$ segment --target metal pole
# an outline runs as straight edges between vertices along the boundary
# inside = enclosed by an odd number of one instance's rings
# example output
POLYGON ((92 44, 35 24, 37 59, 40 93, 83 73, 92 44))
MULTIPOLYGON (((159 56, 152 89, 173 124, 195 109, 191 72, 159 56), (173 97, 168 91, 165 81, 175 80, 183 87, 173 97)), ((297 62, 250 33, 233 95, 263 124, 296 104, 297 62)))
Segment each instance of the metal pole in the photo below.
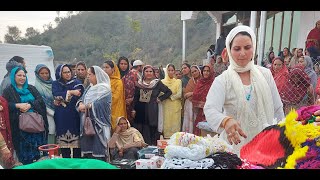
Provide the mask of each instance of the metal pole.
POLYGON ((250 20, 250 27, 252 28, 255 33, 256 33, 256 25, 257 11, 251 11, 250 20))
POLYGON ((290 27, 289 40, 288 48, 290 49, 291 47, 291 41, 292 31, 293 23, 294 11, 291 11, 291 18, 290 27))
POLYGON ((273 18, 272 23, 273 21, 272 26, 272 33, 271 38, 272 36, 271 43, 271 47, 273 47, 274 34, 275 20, 275 15, 274 13, 273 18))
POLYGON ((281 51, 282 41, 283 32, 284 22, 284 12, 283 10, 282 15, 281 27, 280 34, 280 40, 278 49, 279 53, 281 51))
POLYGON ((186 27, 185 20, 183 20, 183 31, 182 46, 182 62, 186 61, 185 60, 185 45, 186 31, 186 27))
POLYGON ((221 33, 221 23, 216 23, 216 34, 215 43, 219 37, 221 33))
POLYGON ((260 24, 259 40, 259 44, 257 50, 258 48, 258 60, 257 64, 260 65, 261 65, 261 63, 263 59, 264 52, 265 40, 266 23, 267 15, 267 11, 261 11, 260 24))

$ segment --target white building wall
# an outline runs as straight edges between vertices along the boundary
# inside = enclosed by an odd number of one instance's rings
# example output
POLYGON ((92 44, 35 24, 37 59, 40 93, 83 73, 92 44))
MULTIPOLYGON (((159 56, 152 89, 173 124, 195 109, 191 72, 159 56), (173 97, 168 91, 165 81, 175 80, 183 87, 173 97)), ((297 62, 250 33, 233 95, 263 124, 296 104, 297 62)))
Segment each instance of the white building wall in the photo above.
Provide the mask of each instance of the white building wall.
POLYGON ((28 83, 34 85, 36 77, 35 78, 35 73, 33 72, 38 64, 45 64, 49 68, 51 73, 51 77, 55 80, 55 68, 53 63, 54 55, 54 54, 51 47, 42 45, 41 46, 35 45, 10 44, 4 43, 0 43, 0 66, 2 70, 0 70, 0 81, 2 81, 4 76, 7 72, 5 69, 6 65, 7 62, 14 56, 18 55, 24 58, 27 66, 26 69, 29 73, 28 74, 28 83))
POLYGON ((197 19, 197 14, 198 16, 199 11, 181 11, 181 20, 189 20, 194 19, 192 20, 197 19))
POLYGON ((305 42, 308 34, 310 30, 314 28, 316 23, 316 21, 320 20, 320 11, 301 11, 300 22, 300 28, 298 36, 297 46, 295 47, 301 48, 305 48, 305 42))

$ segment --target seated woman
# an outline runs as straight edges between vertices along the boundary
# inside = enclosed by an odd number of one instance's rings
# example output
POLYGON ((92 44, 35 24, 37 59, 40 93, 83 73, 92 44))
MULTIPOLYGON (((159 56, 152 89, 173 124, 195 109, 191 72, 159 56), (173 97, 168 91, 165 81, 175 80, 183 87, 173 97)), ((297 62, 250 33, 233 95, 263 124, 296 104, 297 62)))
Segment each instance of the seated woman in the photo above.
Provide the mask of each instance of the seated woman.
POLYGON ((110 140, 108 144, 111 149, 111 155, 112 159, 116 159, 120 158, 127 159, 138 159, 137 151, 144 147, 148 145, 144 142, 144 139, 140 132, 136 129, 132 127, 131 126, 129 122, 126 118, 122 116, 117 118, 117 125, 115 131, 110 140))

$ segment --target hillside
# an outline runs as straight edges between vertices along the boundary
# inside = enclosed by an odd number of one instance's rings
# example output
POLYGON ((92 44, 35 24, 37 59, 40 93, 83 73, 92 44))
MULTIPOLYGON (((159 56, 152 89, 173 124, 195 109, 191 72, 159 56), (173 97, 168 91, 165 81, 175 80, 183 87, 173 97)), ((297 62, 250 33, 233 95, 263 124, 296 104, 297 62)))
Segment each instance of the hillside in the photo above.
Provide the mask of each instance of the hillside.
MULTIPOLYGON (((79 14, 60 19, 56 28, 48 28, 45 32, 26 39, 19 40, 15 43, 27 44, 46 45, 52 47, 54 54, 56 64, 63 62, 73 63, 75 58, 84 60, 89 65, 101 65, 105 58, 111 58, 116 61, 118 57, 125 56, 130 59, 141 59, 148 64, 157 65, 165 65, 170 62, 180 67, 182 56, 182 22, 180 19, 180 11, 136 11, 132 12, 124 11, 100 11, 96 12, 80 12, 79 14)), ((206 12, 200 12, 196 20, 187 21, 186 26, 187 39, 186 40, 186 60, 191 63, 194 62, 201 63, 202 59, 206 57, 206 52, 210 44, 214 42, 215 36, 215 25, 212 20, 206 12)))

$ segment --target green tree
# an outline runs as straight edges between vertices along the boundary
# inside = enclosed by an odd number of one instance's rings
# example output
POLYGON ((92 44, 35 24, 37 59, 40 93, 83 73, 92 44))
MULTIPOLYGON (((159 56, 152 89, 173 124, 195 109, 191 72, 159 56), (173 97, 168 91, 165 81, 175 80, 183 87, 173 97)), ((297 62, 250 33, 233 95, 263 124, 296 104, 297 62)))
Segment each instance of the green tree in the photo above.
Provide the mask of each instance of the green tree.
POLYGON ((43 25, 43 27, 44 31, 48 31, 53 29, 53 26, 51 22, 50 22, 47 24, 43 25))
POLYGON ((25 37, 27 38, 31 38, 39 35, 41 33, 39 31, 34 29, 33 27, 30 27, 26 29, 25 37))
POLYGON ((106 59, 110 59, 114 61, 116 64, 119 57, 120 57, 119 52, 111 52, 113 53, 108 54, 110 53, 103 53, 103 57, 106 59))
POLYGON ((17 26, 7 26, 8 30, 7 32, 9 33, 5 34, 5 42, 8 43, 15 43, 21 39, 21 32, 17 26))
MULTIPOLYGON (((57 12, 57 17, 59 21, 54 22, 55 28, 50 24, 45 26, 44 32, 31 38, 20 39, 17 43, 24 44, 28 44, 47 45, 52 47, 55 57, 54 61, 67 63, 76 58, 81 58, 89 65, 101 65, 106 58, 117 60, 119 56, 125 56, 131 59, 141 59, 148 64, 157 66, 171 63, 180 68, 182 58, 181 54, 182 50, 182 24, 180 11, 80 11, 74 11, 67 16, 61 17, 60 12, 57 12)), ((187 44, 186 48, 186 59, 190 62, 197 62, 201 63, 208 47, 215 39, 215 26, 209 15, 205 12, 199 12, 197 20, 188 21, 186 25, 187 36, 186 39, 187 44)), ((10 36, 12 43, 14 39, 10 36)))
POLYGON ((127 19, 129 23, 129 25, 132 31, 131 32, 132 37, 131 40, 132 40, 131 43, 131 51, 134 51, 137 47, 138 43, 137 42, 137 35, 140 31, 141 33, 141 24, 139 20, 135 20, 132 18, 128 16, 127 15, 127 19))
POLYGON ((135 48, 131 54, 130 57, 133 59, 138 59, 139 57, 139 55, 142 50, 141 48, 135 48))

